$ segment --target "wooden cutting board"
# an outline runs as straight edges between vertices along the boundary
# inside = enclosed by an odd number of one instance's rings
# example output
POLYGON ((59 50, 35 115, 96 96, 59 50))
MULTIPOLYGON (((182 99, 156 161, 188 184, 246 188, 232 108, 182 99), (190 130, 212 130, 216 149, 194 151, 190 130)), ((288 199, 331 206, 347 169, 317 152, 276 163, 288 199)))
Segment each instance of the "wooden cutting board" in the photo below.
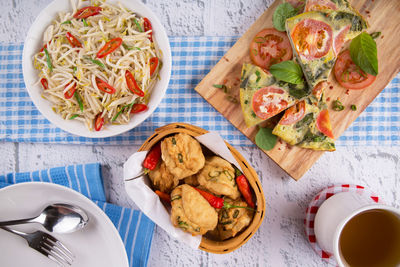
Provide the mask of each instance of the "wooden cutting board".
MULTIPOLYGON (((339 137, 369 104, 378 95, 400 70, 400 0, 361 0, 352 2, 353 6, 366 18, 370 25, 369 33, 379 31, 383 34, 377 39, 379 71, 376 81, 370 86, 363 90, 347 90, 338 84, 331 73, 329 81, 333 89, 328 89, 326 93, 330 114, 334 137, 339 137), (340 112, 331 111, 331 101, 339 98, 346 108, 340 112), (352 111, 349 107, 354 103, 357 107, 357 111, 352 111)), ((242 64, 246 62, 251 62, 249 55, 249 46, 253 38, 261 29, 273 27, 272 16, 275 9, 282 1, 276 0, 257 20, 222 58, 198 85, 195 90, 236 127, 253 142, 259 127, 247 128, 241 110, 240 103, 236 104, 226 98, 226 94, 220 89, 214 88, 212 84, 226 84, 234 96, 239 100, 239 80, 241 72, 242 64)), ((310 150, 288 145, 281 140, 271 151, 262 150, 267 155, 292 177, 298 181, 324 152, 310 150)))

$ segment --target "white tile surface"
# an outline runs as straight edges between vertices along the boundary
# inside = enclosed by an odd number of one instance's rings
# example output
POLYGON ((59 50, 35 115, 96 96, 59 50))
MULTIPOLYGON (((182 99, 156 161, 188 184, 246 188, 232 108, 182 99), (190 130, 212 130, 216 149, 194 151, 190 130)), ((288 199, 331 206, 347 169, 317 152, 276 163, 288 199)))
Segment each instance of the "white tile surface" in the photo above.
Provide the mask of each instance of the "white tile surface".
MULTIPOLYGON (((336 152, 326 153, 320 159, 300 181, 296 182, 290 178, 273 162, 256 148, 250 147, 238 148, 250 162, 259 175, 263 185, 267 204, 266 217, 258 232, 243 247, 232 253, 225 255, 216 255, 193 250, 172 239, 161 229, 157 228, 154 237, 150 257, 149 266, 307 266, 325 266, 324 262, 315 255, 304 236, 303 221, 306 207, 313 196, 325 187, 333 183, 354 183, 366 186, 378 193, 388 204, 399 207, 400 185, 398 181, 400 168, 400 147, 358 147, 340 148, 336 152)), ((0 144, 0 151, 2 158, 0 165, 0 173, 19 171, 30 171, 45 168, 77 163, 102 162, 103 172, 107 195, 110 202, 125 206, 135 207, 124 191, 122 179, 122 165, 130 154, 137 150, 135 146, 76 146, 17 143, 4 143, 0 144)), ((219 0, 168 0, 164 1, 148 0, 144 2, 154 10, 164 24, 169 35, 225 35, 229 36, 242 34, 265 9, 270 1, 219 0)), ((22 41, 31 23, 42 8, 46 6, 49 0, 14 0, 10 1, 0 0, 3 12, 0 12, 0 42, 22 41)))

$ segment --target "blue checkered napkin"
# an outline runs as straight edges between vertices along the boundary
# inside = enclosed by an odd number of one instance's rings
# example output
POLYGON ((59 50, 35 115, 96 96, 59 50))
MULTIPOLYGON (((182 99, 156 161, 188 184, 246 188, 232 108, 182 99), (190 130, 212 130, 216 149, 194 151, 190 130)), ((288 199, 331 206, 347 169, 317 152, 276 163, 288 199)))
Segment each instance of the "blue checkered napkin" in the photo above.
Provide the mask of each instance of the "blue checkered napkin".
POLYGON ((71 188, 81 193, 95 202, 109 217, 117 229, 125 246, 129 261, 130 266, 147 266, 147 263, 150 250, 154 227, 154 223, 138 210, 134 210, 117 206, 106 202, 105 192, 104 191, 100 164, 96 163, 95 164, 73 165, 55 168, 39 171, 20 173, 10 173, 0 177, 0 188, 17 183, 37 181, 54 183, 71 188))
MULTIPOLYGON (((154 129, 174 122, 186 122, 209 130, 218 132, 224 139, 234 145, 251 145, 250 141, 234 127, 199 95, 193 89, 226 52, 236 41, 237 37, 170 37, 173 62, 171 80, 166 95, 154 113, 144 122, 133 130, 115 137, 100 139, 93 139, 71 135, 54 126, 43 117, 34 106, 30 99, 23 82, 21 62, 23 44, 0 44, 0 140, 19 142, 34 142, 88 144, 127 144, 140 145, 153 133, 154 129)), ((399 145, 400 113, 399 86, 399 74, 339 139, 336 145, 399 145)))

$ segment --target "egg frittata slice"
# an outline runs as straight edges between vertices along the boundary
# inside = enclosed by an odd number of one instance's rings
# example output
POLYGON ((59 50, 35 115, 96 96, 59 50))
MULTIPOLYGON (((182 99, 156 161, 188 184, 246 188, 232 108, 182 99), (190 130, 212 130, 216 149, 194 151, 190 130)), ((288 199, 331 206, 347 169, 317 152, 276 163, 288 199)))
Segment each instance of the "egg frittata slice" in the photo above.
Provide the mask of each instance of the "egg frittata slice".
POLYGON ((240 90, 240 101, 245 122, 248 128, 272 117, 280 112, 293 105, 298 101, 309 95, 310 91, 307 85, 303 84, 296 85, 277 80, 273 75, 259 67, 248 63, 244 63, 242 68, 240 90))
POLYGON ((355 24, 354 18, 359 18, 350 12, 326 10, 324 12, 320 11, 312 11, 301 14, 286 20, 286 29, 295 55, 302 68, 303 72, 310 87, 315 88, 319 83, 327 80, 331 70, 333 67, 337 56, 345 41, 354 35, 349 35, 350 32, 358 32, 364 28, 364 24, 360 22, 363 25, 355 24))
POLYGON ((291 145, 296 145, 300 147, 318 150, 335 151, 335 146, 329 116, 329 114, 326 103, 323 101, 316 102, 314 97, 309 97, 286 110, 285 113, 279 122, 274 128, 272 133, 291 145))

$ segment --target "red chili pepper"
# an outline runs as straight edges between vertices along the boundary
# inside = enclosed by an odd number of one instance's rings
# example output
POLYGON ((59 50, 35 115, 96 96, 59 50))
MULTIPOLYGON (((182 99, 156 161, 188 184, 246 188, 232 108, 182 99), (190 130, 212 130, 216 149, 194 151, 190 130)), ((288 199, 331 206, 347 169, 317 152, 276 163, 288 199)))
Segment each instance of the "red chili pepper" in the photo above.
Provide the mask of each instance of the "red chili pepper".
POLYGON ((255 209, 247 207, 241 206, 232 205, 230 204, 225 202, 223 198, 217 197, 212 194, 194 187, 192 187, 196 190, 208 201, 211 206, 217 209, 226 208, 224 209, 235 208, 243 208, 251 210, 253 210, 255 209))
POLYGON ((146 156, 145 160, 143 162, 142 166, 146 169, 148 170, 145 170, 146 174, 149 170, 154 170, 156 167, 158 162, 161 157, 161 144, 160 142, 155 145, 152 148, 148 153, 146 156))
POLYGON ((47 79, 43 78, 40 80, 40 81, 45 91, 46 90, 48 89, 48 83, 47 79))
POLYGON ((116 50, 122 43, 122 39, 118 37, 107 42, 98 52, 96 56, 98 58, 102 58, 106 56, 116 50))
POLYGON ((152 59, 151 57, 149 61, 150 65, 150 76, 152 76, 156 69, 158 65, 159 59, 156 57, 152 57, 152 59))
POLYGON ((169 203, 171 202, 170 198, 170 194, 169 196, 168 194, 158 190, 156 190, 155 193, 163 200, 169 203))
POLYGON ((135 94, 136 94, 141 97, 142 97, 145 95, 144 93, 140 88, 137 83, 134 77, 130 71, 126 70, 125 75, 126 82, 129 89, 131 91, 135 94))
POLYGON ((70 32, 67 32, 66 35, 66 37, 68 41, 71 45, 71 46, 76 47, 82 47, 82 45, 79 41, 79 40, 74 37, 70 32))
MULTIPOLYGON (((146 32, 150 30, 152 30, 152 25, 148 18, 143 18, 144 22, 143 23, 144 27, 144 31, 146 32)), ((151 42, 153 42, 152 35, 152 31, 149 35, 149 37, 148 37, 151 42)))
POLYGON ((101 116, 102 113, 101 113, 97 114, 97 115, 95 119, 95 123, 94 127, 96 131, 100 131, 100 130, 102 127, 104 123, 104 118, 102 117, 101 116))
POLYGON ((45 47, 46 48, 47 48, 47 44, 45 44, 39 52, 43 52, 45 47))
MULTIPOLYGON (((74 85, 69 88, 64 94, 64 96, 67 100, 68 99, 72 98, 76 90, 76 83, 74 83, 74 85)), ((72 83, 70 82, 64 87, 66 88, 72 83)))
POLYGON ((99 14, 102 9, 101 7, 92 6, 88 6, 80 9, 75 13, 73 17, 77 19, 85 19, 91 16, 99 14))
POLYGON ((138 113, 144 111, 148 108, 146 104, 135 104, 132 106, 131 113, 138 113))
POLYGON ((116 92, 116 89, 103 80, 97 77, 95 79, 97 87, 102 91, 109 94, 112 94, 116 92))
POLYGON ((246 177, 237 169, 236 170, 236 175, 239 175, 236 177, 236 181, 239 190, 243 196, 246 202, 250 207, 255 208, 255 205, 253 201, 253 197, 249 183, 246 177))

